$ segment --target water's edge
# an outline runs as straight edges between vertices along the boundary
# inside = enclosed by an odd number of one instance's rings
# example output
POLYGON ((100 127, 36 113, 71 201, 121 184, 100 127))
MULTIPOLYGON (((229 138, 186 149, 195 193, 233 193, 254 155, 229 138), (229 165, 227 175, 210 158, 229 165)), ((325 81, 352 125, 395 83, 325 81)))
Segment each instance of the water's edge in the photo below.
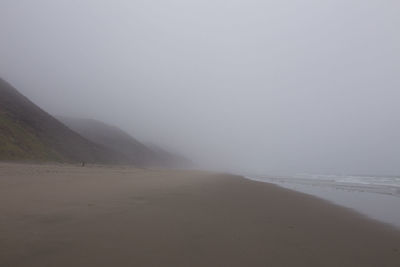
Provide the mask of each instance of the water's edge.
POLYGON ((400 187, 392 185, 371 184, 350 182, 342 182, 330 179, 301 178, 256 176, 244 175, 246 179, 262 182, 271 183, 279 186, 288 189, 307 194, 326 200, 334 204, 352 209, 368 217, 394 226, 400 230, 400 187))

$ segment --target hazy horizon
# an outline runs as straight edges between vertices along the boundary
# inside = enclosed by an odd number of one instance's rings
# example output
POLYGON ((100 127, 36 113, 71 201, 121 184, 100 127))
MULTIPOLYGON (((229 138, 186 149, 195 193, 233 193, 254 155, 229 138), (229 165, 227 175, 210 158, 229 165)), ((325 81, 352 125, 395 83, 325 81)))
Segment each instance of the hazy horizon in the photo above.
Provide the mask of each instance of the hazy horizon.
POLYGON ((141 141, 155 143, 184 155, 202 165, 226 170, 262 173, 320 173, 400 175, 400 78, 400 33, 399 1, 289 0, 280 1, 164 0, 146 1, 64 0, 6 1, 0 2, 0 31, 3 37, 0 47, 0 77, 11 83, 22 93, 51 114, 96 119, 119 127, 141 141))

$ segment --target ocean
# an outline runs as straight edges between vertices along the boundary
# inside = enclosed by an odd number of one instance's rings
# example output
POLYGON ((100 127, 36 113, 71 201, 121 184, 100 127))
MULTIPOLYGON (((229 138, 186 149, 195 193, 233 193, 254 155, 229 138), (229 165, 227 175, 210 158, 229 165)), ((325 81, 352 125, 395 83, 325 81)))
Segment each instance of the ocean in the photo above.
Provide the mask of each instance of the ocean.
POLYGON ((282 187, 311 195, 354 210, 368 217, 394 226, 400 228, 400 177, 390 176, 374 176, 334 175, 299 174, 293 175, 272 176, 266 175, 244 175, 248 179, 276 184, 282 187))

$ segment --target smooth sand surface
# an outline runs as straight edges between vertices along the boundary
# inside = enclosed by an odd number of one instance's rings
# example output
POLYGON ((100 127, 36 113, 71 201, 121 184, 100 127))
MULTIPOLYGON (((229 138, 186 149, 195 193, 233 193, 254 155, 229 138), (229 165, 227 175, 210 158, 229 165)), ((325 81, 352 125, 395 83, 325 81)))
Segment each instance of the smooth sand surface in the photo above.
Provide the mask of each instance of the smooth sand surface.
POLYGON ((400 266, 400 233, 396 229, 365 218, 351 211, 303 194, 233 176, 190 171, 174 171, 146 170, 118 167, 77 167, 71 166, 14 164, 0 163, 0 267, 36 266, 40 267, 87 266, 396 266, 400 266))

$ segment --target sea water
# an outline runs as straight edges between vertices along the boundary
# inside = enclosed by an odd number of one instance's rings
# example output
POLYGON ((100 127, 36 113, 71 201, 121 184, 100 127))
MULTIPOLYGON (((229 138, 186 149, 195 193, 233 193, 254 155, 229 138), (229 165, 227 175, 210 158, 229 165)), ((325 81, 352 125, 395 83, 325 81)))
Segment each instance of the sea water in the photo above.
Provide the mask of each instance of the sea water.
POLYGON ((353 209, 369 217, 395 226, 400 228, 400 177, 359 176, 337 175, 298 174, 289 176, 245 175, 248 179, 276 184, 282 187, 308 194, 324 199, 336 204, 353 209))

